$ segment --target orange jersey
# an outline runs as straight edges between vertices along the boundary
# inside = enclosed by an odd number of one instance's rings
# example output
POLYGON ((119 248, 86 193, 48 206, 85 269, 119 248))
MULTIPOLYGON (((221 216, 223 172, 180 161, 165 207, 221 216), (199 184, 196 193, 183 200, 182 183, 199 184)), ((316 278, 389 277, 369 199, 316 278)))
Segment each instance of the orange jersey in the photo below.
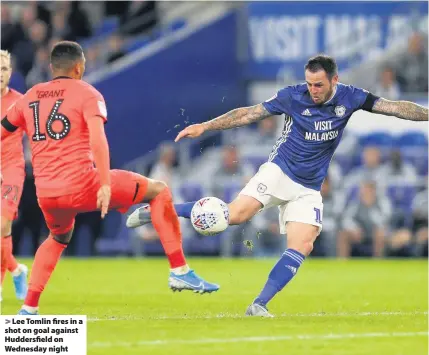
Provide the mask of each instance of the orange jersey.
POLYGON ((94 168, 94 160, 91 152, 88 120, 98 116, 107 121, 107 113, 104 98, 96 89, 86 82, 65 77, 58 77, 51 81, 36 85, 25 94, 7 113, 7 119, 14 127, 23 127, 29 138, 32 154, 32 163, 38 197, 54 197, 72 194, 85 188, 88 183, 83 175, 94 168))
MULTIPOLYGON (((24 171, 25 166, 25 162, 24 157, 22 140, 24 131, 21 128, 13 134, 1 141, 1 167, 2 171, 11 168, 16 168, 24 171)), ((12 106, 24 95, 12 89, 9 89, 8 93, 1 98, 1 117, 3 118, 6 114, 7 110, 12 106)))

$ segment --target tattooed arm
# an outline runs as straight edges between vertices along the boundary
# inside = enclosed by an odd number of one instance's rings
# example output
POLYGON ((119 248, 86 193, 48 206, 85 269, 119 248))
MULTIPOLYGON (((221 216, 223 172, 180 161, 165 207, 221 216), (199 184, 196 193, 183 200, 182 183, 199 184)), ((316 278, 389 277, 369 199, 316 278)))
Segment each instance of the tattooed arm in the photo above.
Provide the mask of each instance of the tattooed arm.
POLYGON ((231 111, 212 120, 203 123, 204 127, 206 131, 219 130, 224 130, 238 127, 250 124, 258 121, 273 115, 268 112, 262 104, 259 104, 254 106, 238 108, 231 111))
POLYGON ((250 124, 264 119, 273 115, 265 109, 262 103, 254 106, 238 108, 209 121, 199 124, 195 124, 187 127, 178 134, 174 142, 176 142, 185 137, 192 138, 198 137, 207 131, 220 130, 224 130, 238 127, 250 124))
POLYGON ((379 98, 373 105, 372 112, 381 114, 389 116, 395 116, 402 119, 416 121, 428 121, 428 109, 420 105, 407 101, 393 101, 387 100, 383 98, 379 98))

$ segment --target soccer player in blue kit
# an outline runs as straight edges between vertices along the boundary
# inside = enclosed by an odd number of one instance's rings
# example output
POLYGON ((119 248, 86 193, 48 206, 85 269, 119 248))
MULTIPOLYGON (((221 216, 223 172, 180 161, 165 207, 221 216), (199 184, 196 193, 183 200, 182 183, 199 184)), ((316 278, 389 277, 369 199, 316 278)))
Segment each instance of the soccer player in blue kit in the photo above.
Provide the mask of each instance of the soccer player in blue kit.
MULTIPOLYGON (((329 164, 338 145, 347 122, 355 111, 362 110, 413 121, 428 121, 428 109, 409 101, 390 101, 376 96, 365 90, 344 84, 338 82, 338 70, 334 58, 324 55, 319 55, 309 59, 305 67, 305 83, 286 87, 268 100, 255 106, 238 108, 207 122, 188 126, 177 135, 176 142, 185 137, 192 138, 201 136, 204 132, 234 128, 250 124, 274 115, 285 115, 285 122, 282 134, 275 144, 268 160, 229 205, 231 225, 237 225, 249 220, 261 210, 275 206, 279 208, 280 229, 282 234, 287 234, 287 249, 273 268, 263 289, 246 311, 246 315, 253 316, 272 317, 267 308, 268 302, 291 281, 306 258, 312 251, 314 242, 321 231, 322 225, 323 206, 320 188, 327 174, 329 164)), ((150 210, 146 207, 141 207, 130 215, 127 222, 128 227, 136 227, 150 222, 150 210)), ((175 205, 177 214, 182 217, 189 218, 194 202, 175 205)))

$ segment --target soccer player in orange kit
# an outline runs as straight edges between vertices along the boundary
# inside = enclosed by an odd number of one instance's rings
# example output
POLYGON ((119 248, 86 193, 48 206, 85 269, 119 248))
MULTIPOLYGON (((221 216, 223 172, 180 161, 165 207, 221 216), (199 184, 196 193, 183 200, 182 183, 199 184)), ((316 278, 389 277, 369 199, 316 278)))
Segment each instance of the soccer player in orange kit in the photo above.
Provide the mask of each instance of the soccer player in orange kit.
POLYGON ((1 138, 5 138, 20 127, 24 128, 30 140, 32 155, 32 161, 39 204, 51 234, 37 250, 30 277, 28 294, 19 314, 24 315, 38 314, 39 299, 62 253, 71 239, 76 214, 100 209, 103 218, 111 208, 124 213, 133 205, 148 201, 151 207, 153 224, 158 233, 170 264, 169 287, 174 290, 190 290, 201 293, 217 291, 219 286, 205 281, 188 268, 183 252, 181 232, 178 218, 174 209, 170 190, 163 182, 149 179, 136 173, 120 170, 110 170, 108 143, 104 131, 104 124, 107 119, 107 111, 103 96, 92 86, 81 80, 85 69, 85 59, 82 48, 75 42, 64 41, 56 43, 51 52, 50 64, 54 80, 34 86, 9 110, 1 122, 1 138))
MULTIPOLYGON (((22 300, 26 297, 27 291, 27 279, 28 267, 22 264, 18 264, 12 252, 12 221, 16 219, 24 182, 25 178, 25 165, 22 140, 23 138, 23 130, 21 129, 15 134, 1 141, 1 163, 2 183, 1 220, 1 245, 0 254, 1 286, 3 283, 4 277, 7 270, 12 273, 17 298, 22 300)), ((10 53, 4 50, 0 50, 1 68, 1 112, 2 118, 6 113, 7 109, 24 95, 8 87, 12 73, 10 53)))

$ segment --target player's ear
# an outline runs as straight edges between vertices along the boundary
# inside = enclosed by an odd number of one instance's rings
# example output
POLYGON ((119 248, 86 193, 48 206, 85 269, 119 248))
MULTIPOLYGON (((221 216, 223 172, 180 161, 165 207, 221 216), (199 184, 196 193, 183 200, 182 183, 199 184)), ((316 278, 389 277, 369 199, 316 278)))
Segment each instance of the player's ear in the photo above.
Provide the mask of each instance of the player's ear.
POLYGON ((337 73, 336 75, 333 76, 332 81, 331 81, 333 85, 336 85, 338 82, 339 77, 337 73))

